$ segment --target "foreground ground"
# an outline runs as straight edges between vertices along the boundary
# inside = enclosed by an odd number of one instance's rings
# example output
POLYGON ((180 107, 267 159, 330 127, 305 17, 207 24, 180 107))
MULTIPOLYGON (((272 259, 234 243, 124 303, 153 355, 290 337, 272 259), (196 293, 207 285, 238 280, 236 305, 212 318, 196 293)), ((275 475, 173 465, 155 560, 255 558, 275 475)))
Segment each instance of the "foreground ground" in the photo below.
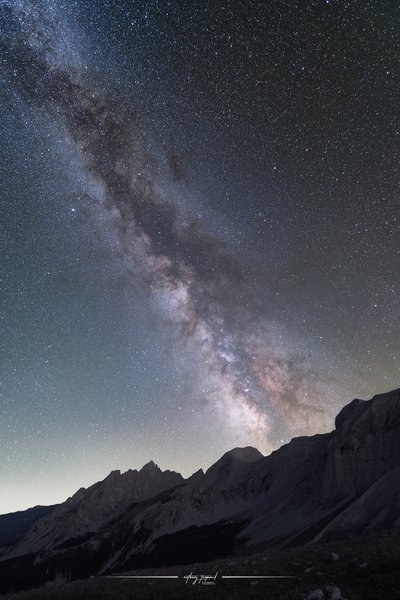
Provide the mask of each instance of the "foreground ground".
POLYGON ((2 600, 108 600, 154 600, 158 598, 176 600, 197 598, 215 600, 226 599, 300 600, 315 589, 325 590, 326 586, 335 585, 340 589, 342 597, 349 600, 400 600, 400 532, 383 534, 370 538, 360 538, 353 541, 279 551, 266 551, 250 556, 233 557, 208 563, 149 570, 131 571, 129 575, 178 575, 179 579, 148 579, 144 580, 97 578, 69 583, 57 582, 36 590, 3 596, 2 600), (218 573, 215 586, 194 584, 192 579, 186 584, 183 576, 191 574, 198 575, 214 575, 218 573), (220 579, 228 575, 269 575, 291 576, 295 579, 220 579))

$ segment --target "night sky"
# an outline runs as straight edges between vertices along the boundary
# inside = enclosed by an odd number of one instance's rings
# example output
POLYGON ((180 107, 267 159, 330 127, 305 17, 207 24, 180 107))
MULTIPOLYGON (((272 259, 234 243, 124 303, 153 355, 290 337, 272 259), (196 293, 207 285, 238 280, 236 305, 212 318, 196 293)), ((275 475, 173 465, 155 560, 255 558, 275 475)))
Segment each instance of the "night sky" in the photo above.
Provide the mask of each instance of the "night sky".
POLYGON ((0 513, 59 501, 117 469, 138 468, 150 460, 186 475, 217 460, 222 453, 238 445, 254 445, 266 454, 294 437, 331 430, 335 414, 354 397, 367 398, 400 385, 400 202, 400 3, 382 0, 220 0, 30 0, 1 0, 0 296, 0 513))

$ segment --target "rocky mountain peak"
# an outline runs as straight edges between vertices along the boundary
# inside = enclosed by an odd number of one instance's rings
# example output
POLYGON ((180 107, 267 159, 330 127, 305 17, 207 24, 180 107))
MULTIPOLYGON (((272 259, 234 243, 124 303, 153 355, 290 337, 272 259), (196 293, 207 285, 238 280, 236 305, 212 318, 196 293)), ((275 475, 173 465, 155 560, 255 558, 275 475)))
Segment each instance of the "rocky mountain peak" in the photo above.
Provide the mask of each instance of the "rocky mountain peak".
POLYGON ((195 472, 187 479, 186 483, 192 485, 194 485, 200 482, 204 476, 204 472, 203 469, 200 468, 199 470, 195 472))
POLYGON ((221 489, 228 487, 239 482, 241 478, 247 470, 249 464, 254 463, 265 457, 255 448, 248 446, 249 447, 235 448, 227 452, 213 465, 207 470, 201 482, 201 486, 217 487, 221 489))
POLYGON ((374 431, 378 429, 385 430, 395 425, 400 423, 400 388, 383 394, 375 395, 371 400, 367 401, 355 399, 343 408, 337 416, 335 422, 336 430, 344 429, 372 427, 374 431))
POLYGON ((254 462, 263 458, 263 454, 257 449, 248 445, 247 447, 237 447, 231 450, 224 454, 221 460, 226 459, 231 459, 244 462, 254 462))
POLYGON ((139 470, 129 470, 123 473, 119 470, 114 470, 103 480, 87 488, 82 488, 66 501, 58 506, 54 511, 36 524, 26 537, 24 551, 35 552, 39 544, 45 548, 60 545, 67 539, 71 537, 78 538, 98 529, 117 515, 121 514, 131 506, 176 486, 181 484, 185 481, 179 473, 168 471, 163 471, 151 460, 139 470))
POLYGON ((261 544, 303 544, 316 539, 323 540, 398 526, 400 520, 400 389, 365 401, 357 399, 341 410, 336 421, 336 431, 295 439, 266 457, 253 447, 236 448, 226 453, 204 473, 201 469, 186 481, 177 473, 161 470, 152 460, 139 471, 112 472, 105 480, 79 492, 49 515, 40 520, 22 541, 6 555, 5 559, 45 551, 58 552, 66 542, 76 544, 92 557, 94 547, 105 547, 113 539, 114 556, 107 558, 106 569, 130 565, 136 553, 151 552, 158 539, 163 543, 164 536, 188 534, 188 544, 193 547, 193 527, 198 528, 201 540, 205 531, 203 527, 213 524, 214 535, 207 529, 211 547, 220 523, 234 523, 247 545, 257 546, 261 544), (87 534, 93 535, 91 541, 84 546, 87 534), (142 532, 136 541, 134 532, 142 532))
POLYGON ((153 471, 157 471, 161 472, 161 470, 157 464, 153 461, 151 460, 143 466, 140 470, 141 473, 151 472, 153 471))
POLYGON ((342 426, 346 424, 348 425, 350 421, 356 418, 366 407, 365 401, 359 399, 355 399, 347 405, 343 407, 336 417, 335 422, 335 427, 338 431, 342 426))

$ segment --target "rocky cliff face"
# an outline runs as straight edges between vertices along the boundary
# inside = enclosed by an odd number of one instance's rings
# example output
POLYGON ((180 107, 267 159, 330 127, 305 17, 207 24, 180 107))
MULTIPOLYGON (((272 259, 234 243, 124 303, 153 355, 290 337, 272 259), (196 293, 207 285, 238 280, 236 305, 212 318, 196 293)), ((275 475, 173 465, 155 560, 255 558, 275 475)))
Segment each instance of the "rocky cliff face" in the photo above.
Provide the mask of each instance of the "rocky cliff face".
POLYGON ((265 458, 254 448, 236 449, 226 454, 205 473, 199 471, 186 482, 176 473, 163 473, 152 463, 139 472, 113 473, 102 482, 79 492, 33 528, 26 538, 9 553, 9 558, 45 551, 43 565, 59 560, 74 573, 76 556, 90 562, 90 573, 103 573, 142 564, 181 562, 187 557, 196 560, 208 559, 214 551, 229 553, 242 544, 248 547, 298 545, 400 526, 400 390, 365 401, 355 400, 341 411, 336 420, 336 429, 331 433, 297 438, 265 458), (193 548, 200 548, 201 554, 193 555, 193 548))
MULTIPOLYGON (((400 389, 389 393, 376 396, 370 401, 355 400, 343 408, 335 420, 336 429, 331 433, 310 437, 296 438, 263 460, 262 478, 268 487, 262 509, 246 530, 253 542, 269 541, 276 544, 303 543, 318 539, 342 537, 347 526, 349 534, 386 527, 396 526, 396 508, 384 518, 374 519, 378 501, 377 488, 382 490, 382 507, 389 498, 387 483, 389 479, 396 485, 396 469, 400 463, 400 389), (357 519, 358 524, 350 527, 350 519, 363 505, 362 516, 357 519), (340 514, 347 515, 346 521, 342 521, 340 514), (373 494, 372 486, 378 486, 373 494)), ((396 499, 392 498, 395 506, 396 499)))
POLYGON ((323 479, 323 487, 325 495, 333 497, 340 495, 344 498, 355 497, 362 493, 377 481, 383 474, 399 465, 400 451, 400 389, 389 393, 376 396, 370 401, 355 400, 343 409, 336 418, 336 431, 329 444, 327 450, 328 454, 323 479))
POLYGON ((361 494, 323 528, 314 538, 314 542, 335 540, 357 536, 375 531, 390 529, 400 529, 400 466, 387 472, 376 482, 361 494))

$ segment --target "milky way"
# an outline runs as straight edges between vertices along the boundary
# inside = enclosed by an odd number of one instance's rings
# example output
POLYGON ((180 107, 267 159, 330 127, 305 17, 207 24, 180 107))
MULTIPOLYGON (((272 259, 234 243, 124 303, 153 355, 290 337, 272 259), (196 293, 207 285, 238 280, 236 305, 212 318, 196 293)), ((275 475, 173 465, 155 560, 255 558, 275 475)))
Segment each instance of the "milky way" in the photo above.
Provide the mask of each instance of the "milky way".
MULTIPOLYGON (((2 2, 3 19, 7 26, 1 45, 3 75, 9 83, 14 99, 46 116, 52 127, 58 127, 75 158, 80 177, 85 177, 87 192, 79 204, 82 217, 90 226, 98 227, 98 245, 106 248, 111 238, 118 247, 115 268, 122 268, 124 276, 144 288, 153 313, 164 322, 161 335, 172 340, 175 365, 182 359, 184 366, 179 376, 185 381, 188 406, 198 405, 200 418, 214 423, 229 443, 252 444, 267 452, 294 436, 321 432, 330 426, 334 409, 347 399, 338 397, 347 379, 340 381, 329 365, 331 348, 325 348, 326 357, 316 344, 313 349, 306 329, 290 332, 290 319, 283 315, 294 306, 297 316, 296 287, 288 291, 278 285, 276 272, 270 278, 254 254, 238 251, 202 216, 204 207, 175 194, 178 183, 186 177, 184 163, 174 146, 158 148, 157 131, 161 121, 154 121, 152 130, 142 131, 141 116, 146 99, 142 97, 136 104, 108 82, 107 88, 96 80, 96 74, 87 69, 84 52, 74 46, 73 34, 64 24, 56 3, 2 2)), ((307 248, 312 235, 312 226, 307 224, 307 232, 295 231, 307 248)), ((291 119, 284 105, 270 121, 291 119)), ((280 232, 281 239, 287 239, 289 226, 280 232)), ((271 160, 272 173, 282 169, 271 160)), ((280 275, 289 280, 287 265, 280 275)), ((268 261, 279 261, 272 251, 268 261)), ((271 250, 266 241, 263 252, 271 250)), ((183 190, 190 195, 190 185, 183 190)), ((326 308, 326 323, 330 311, 326 308)))

